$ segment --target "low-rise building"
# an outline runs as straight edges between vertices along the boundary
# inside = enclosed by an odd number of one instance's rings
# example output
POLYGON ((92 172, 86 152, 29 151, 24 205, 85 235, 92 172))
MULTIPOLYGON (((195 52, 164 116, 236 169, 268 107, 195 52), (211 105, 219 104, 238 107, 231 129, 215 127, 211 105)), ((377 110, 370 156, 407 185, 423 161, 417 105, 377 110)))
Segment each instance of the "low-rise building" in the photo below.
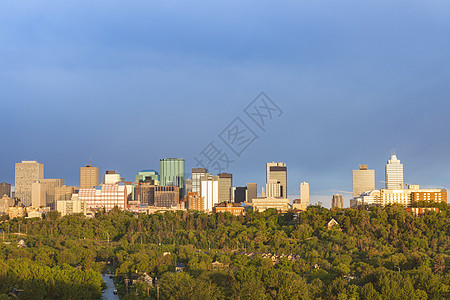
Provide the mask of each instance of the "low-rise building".
POLYGON ((77 194, 74 194, 70 200, 63 200, 57 201, 57 211, 61 213, 61 217, 62 216, 73 214, 82 213, 86 215, 87 210, 86 203, 84 200, 79 199, 77 194))
POLYGON ((218 204, 216 204, 213 208, 213 213, 218 213, 223 212, 223 213, 228 212, 232 213, 231 214, 236 216, 243 215, 243 210, 244 210, 242 205, 238 203, 228 202, 222 202, 218 204))
POLYGON ((268 197, 257 197, 259 198, 254 198, 251 203, 245 203, 248 205, 252 206, 255 211, 259 211, 261 212, 271 208, 281 211, 285 211, 289 210, 290 206, 290 200, 286 198, 268 197))
POLYGON ((8 214, 9 212, 9 208, 13 206, 14 206, 15 200, 11 198, 5 194, 4 194, 2 198, 0 200, 0 214, 8 214))
POLYGON ((19 206, 12 206, 14 207, 9 207, 9 209, 8 216, 9 214, 9 219, 13 219, 18 217, 21 218, 26 217, 27 211, 25 207, 19 206))
POLYGON ((125 184, 121 182, 113 184, 103 184, 99 186, 92 188, 80 189, 78 196, 79 200, 84 201, 86 206, 86 210, 91 210, 105 209, 105 211, 109 211, 116 207, 121 210, 124 210, 126 206, 127 196, 127 192, 125 184))

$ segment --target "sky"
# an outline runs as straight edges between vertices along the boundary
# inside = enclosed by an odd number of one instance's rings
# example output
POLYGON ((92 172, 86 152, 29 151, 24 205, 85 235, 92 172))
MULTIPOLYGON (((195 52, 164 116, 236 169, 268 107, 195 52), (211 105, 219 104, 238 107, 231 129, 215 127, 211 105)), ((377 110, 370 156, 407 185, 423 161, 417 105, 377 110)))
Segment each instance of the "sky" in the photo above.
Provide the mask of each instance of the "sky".
MULTIPOLYGON (((265 183, 265 162, 286 162, 288 170, 288 193, 292 199, 299 197, 299 184, 304 181, 310 184, 311 202, 330 207, 332 194, 352 190, 352 170, 365 163, 375 170, 378 189, 383 186, 385 164, 393 150, 404 165, 405 183, 448 188, 450 180, 449 130, 450 86, 450 2, 446 0, 409 1, 260 1, 123 1, 105 0, 25 1, 5 0, 0 2, 0 121, 3 135, 0 151, 0 180, 14 184, 14 163, 24 160, 36 160, 44 164, 45 178, 64 178, 67 185, 79 185, 79 168, 91 162, 103 172, 114 169, 131 182, 141 169, 159 169, 160 158, 181 157, 186 160, 186 171, 199 166, 195 159, 211 142, 233 161, 224 171, 232 173, 234 185, 240 186, 256 181, 259 192, 265 183), (218 136, 238 117, 257 138, 237 156, 218 136), (263 130, 245 113, 245 109, 263 91, 280 110, 267 119, 263 130)), ((344 194, 347 206, 350 195, 344 194)))

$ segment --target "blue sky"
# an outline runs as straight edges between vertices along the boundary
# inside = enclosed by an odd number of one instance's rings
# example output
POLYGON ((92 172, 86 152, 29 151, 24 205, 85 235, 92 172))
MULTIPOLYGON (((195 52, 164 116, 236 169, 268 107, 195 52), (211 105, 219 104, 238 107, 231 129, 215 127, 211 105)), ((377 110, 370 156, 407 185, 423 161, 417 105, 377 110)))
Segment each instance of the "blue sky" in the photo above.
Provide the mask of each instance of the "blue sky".
POLYGON ((129 181, 140 169, 159 168, 159 158, 184 157, 188 168, 195 167, 193 158, 237 116, 243 116, 243 108, 264 90, 285 113, 272 121, 265 132, 255 130, 259 137, 229 168, 237 186, 257 181, 259 191, 265 179, 265 162, 282 161, 288 164, 288 193, 295 198, 302 180, 310 183, 312 202, 321 201, 329 207, 332 194, 339 190, 351 191, 351 170, 363 162, 376 170, 376 181, 384 180, 384 166, 393 148, 405 166, 405 183, 434 187, 447 187, 450 180, 449 132, 450 84, 450 2, 444 1, 129 1, 6 1, 0 2, 0 96, 2 117, 0 123, 4 133, 0 150, 0 181, 14 183, 14 163, 23 160, 37 160, 45 164, 45 178, 65 178, 67 184, 79 185, 79 168, 91 160, 102 170, 116 170, 129 181))

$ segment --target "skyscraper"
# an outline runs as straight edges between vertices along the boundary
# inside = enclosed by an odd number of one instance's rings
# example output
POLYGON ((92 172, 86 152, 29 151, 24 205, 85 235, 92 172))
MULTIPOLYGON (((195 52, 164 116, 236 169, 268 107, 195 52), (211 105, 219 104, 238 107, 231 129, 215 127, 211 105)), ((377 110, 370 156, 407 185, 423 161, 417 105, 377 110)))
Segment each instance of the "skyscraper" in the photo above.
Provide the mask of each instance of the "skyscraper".
POLYGON ((232 197, 231 196, 232 178, 232 174, 228 173, 219 173, 221 174, 217 174, 219 178, 219 203, 226 201, 230 202, 232 197))
POLYGON ((305 210, 308 205, 309 207, 310 201, 309 184, 306 182, 302 182, 300 185, 300 190, 301 208, 305 210))
POLYGON ((50 207, 53 211, 56 207, 56 203, 55 198, 56 192, 56 188, 64 185, 64 179, 41 179, 32 183, 32 207, 50 207))
POLYGON ((155 185, 159 185, 159 175, 157 171, 153 170, 142 170, 136 175, 135 182, 137 185, 140 181, 141 182, 149 183, 155 185))
POLYGON ((84 167, 80 167, 80 188, 92 188, 99 185, 99 169, 96 167, 92 167, 91 165, 87 165, 84 167))
POLYGON ((200 195, 201 187, 201 177, 205 176, 207 173, 207 169, 205 168, 193 168, 192 171, 192 192, 195 192, 199 194, 197 195, 200 195))
POLYGON ((355 198, 361 195, 362 193, 375 190, 375 170, 369 170, 367 165, 359 165, 359 170, 353 170, 352 173, 353 181, 352 179, 353 187, 353 198, 355 198))
POLYGON ((255 183, 247 183, 247 197, 246 201, 251 202, 252 202, 252 200, 257 198, 257 184, 255 183))
POLYGON ((266 164, 266 183, 267 197, 278 197, 287 198, 287 168, 285 163, 277 163, 273 162, 266 164), (279 190, 277 185, 277 184, 279 184, 279 190))
POLYGON ((179 192, 180 200, 184 199, 185 187, 185 160, 178 158, 168 158, 160 160, 160 170, 161 174, 160 179, 160 186, 179 186, 179 192))
POLYGON ((32 202, 32 183, 36 181, 44 178, 44 165, 35 161, 23 161, 20 163, 15 163, 15 196, 20 199, 23 205, 27 206, 31 206, 32 202))
POLYGON ((342 195, 338 194, 334 195, 333 194, 332 203, 332 208, 344 208, 344 200, 342 195))
POLYGON ((201 195, 200 195, 204 200, 204 208, 205 210, 210 212, 214 206, 215 204, 219 203, 219 177, 208 174, 207 174, 201 178, 201 195))
POLYGON ((385 167, 385 175, 386 189, 396 190, 400 190, 403 189, 403 166, 397 158, 395 154, 393 154, 390 159, 387 163, 385 167))

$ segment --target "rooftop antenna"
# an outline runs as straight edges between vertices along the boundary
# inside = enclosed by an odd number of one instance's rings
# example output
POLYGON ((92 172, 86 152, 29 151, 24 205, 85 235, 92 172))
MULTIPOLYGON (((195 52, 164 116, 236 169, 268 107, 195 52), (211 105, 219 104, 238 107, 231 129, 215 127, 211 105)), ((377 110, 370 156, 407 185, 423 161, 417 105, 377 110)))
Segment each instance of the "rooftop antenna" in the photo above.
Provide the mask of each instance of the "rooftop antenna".
POLYGON ((90 155, 90 164, 88 165, 92 166, 92 157, 90 155))

